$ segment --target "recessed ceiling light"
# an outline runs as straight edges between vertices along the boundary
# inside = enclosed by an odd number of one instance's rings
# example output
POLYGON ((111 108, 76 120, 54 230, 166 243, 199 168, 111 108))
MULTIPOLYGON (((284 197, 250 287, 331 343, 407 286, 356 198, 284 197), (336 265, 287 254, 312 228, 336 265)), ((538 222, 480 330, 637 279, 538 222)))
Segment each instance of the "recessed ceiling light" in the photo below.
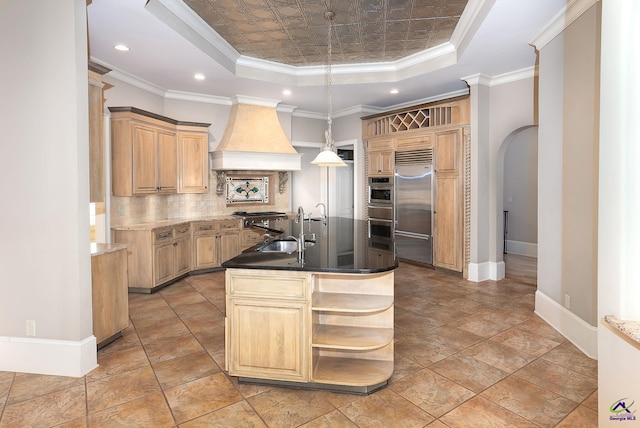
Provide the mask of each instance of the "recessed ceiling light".
POLYGON ((287 96, 291 95, 292 91, 291 93, 291 90, 287 89, 284 89, 282 93, 283 95, 287 96))
POLYGON ((388 92, 391 94, 398 94, 399 92, 399 90, 394 88, 395 89, 392 89, 388 92))
POLYGON ((125 52, 131 50, 125 45, 122 44, 118 44, 114 46, 115 49, 121 51, 125 52))
POLYGON ((198 80, 204 80, 205 78, 205 76, 201 73, 196 73, 194 76, 195 79, 198 80))

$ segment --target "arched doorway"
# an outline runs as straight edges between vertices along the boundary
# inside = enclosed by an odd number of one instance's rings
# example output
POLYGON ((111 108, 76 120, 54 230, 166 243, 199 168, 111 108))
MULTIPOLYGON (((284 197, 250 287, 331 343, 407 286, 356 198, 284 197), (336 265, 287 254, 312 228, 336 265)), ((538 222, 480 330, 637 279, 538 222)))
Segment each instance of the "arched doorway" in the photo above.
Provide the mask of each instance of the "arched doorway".
POLYGON ((518 279, 535 285, 537 277, 537 199, 538 163, 537 158, 538 148, 538 126, 531 125, 519 128, 510 133, 500 146, 498 151, 497 202, 496 212, 501 214, 502 233, 502 242, 496 244, 496 248, 501 249, 503 253, 503 260, 505 264, 505 277, 518 279))

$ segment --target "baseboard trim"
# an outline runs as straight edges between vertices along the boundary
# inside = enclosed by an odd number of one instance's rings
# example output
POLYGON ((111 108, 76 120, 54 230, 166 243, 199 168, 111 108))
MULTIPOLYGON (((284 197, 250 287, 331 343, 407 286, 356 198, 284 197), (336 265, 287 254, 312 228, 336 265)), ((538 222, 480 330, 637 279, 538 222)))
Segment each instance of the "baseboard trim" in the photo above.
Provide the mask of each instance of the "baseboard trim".
POLYGON ((584 354, 593 359, 597 359, 597 352, 598 334, 597 327, 592 326, 546 295, 538 290, 535 294, 535 313, 539 316, 582 351, 584 354))
POLYGON ((468 268, 468 281, 481 282, 487 280, 502 280, 505 276, 505 265, 503 261, 497 262, 471 263, 470 262, 468 268))
POLYGON ((522 255, 532 257, 537 257, 537 243, 533 243, 518 241, 506 240, 506 252, 512 254, 522 255))
POLYGON ((81 341, 73 341, 15 337, 0 337, 0 371, 5 371, 63 376, 81 377, 97 367, 97 346, 95 336, 91 336, 81 341))

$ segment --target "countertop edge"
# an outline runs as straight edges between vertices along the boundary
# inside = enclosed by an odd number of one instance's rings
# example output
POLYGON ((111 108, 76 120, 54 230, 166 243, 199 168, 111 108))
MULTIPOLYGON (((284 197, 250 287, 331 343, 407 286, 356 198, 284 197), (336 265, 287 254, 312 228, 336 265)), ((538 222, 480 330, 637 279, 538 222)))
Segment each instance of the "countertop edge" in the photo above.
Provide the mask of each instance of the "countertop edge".
POLYGON ((97 256, 108 253, 127 249, 127 245, 118 243, 90 243, 90 252, 92 257, 97 256))
POLYGON ((640 349, 640 321, 636 321, 622 320, 613 315, 605 315, 602 320, 603 325, 604 325, 616 334, 638 349, 640 349))

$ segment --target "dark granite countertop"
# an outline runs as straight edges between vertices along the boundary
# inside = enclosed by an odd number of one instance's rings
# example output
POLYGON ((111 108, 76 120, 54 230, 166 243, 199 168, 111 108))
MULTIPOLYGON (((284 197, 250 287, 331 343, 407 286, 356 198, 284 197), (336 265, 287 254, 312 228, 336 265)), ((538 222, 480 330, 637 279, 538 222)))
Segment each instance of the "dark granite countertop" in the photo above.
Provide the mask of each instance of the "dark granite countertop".
MULTIPOLYGON (((226 268, 240 268, 274 270, 286 270, 343 273, 357 273, 362 274, 383 272, 395 269, 398 265, 393 239, 385 240, 372 240, 368 238, 367 221, 348 218, 330 217, 324 222, 320 220, 304 221, 305 240, 310 239, 315 234, 315 244, 304 249, 304 261, 299 263, 297 251, 292 254, 255 251, 264 244, 259 244, 222 264, 226 268), (381 258, 380 253, 386 256, 381 258)), ((291 219, 287 222, 280 222, 278 226, 283 225, 283 234, 274 239, 284 239, 290 236, 298 237, 300 232, 300 224, 291 219)))

